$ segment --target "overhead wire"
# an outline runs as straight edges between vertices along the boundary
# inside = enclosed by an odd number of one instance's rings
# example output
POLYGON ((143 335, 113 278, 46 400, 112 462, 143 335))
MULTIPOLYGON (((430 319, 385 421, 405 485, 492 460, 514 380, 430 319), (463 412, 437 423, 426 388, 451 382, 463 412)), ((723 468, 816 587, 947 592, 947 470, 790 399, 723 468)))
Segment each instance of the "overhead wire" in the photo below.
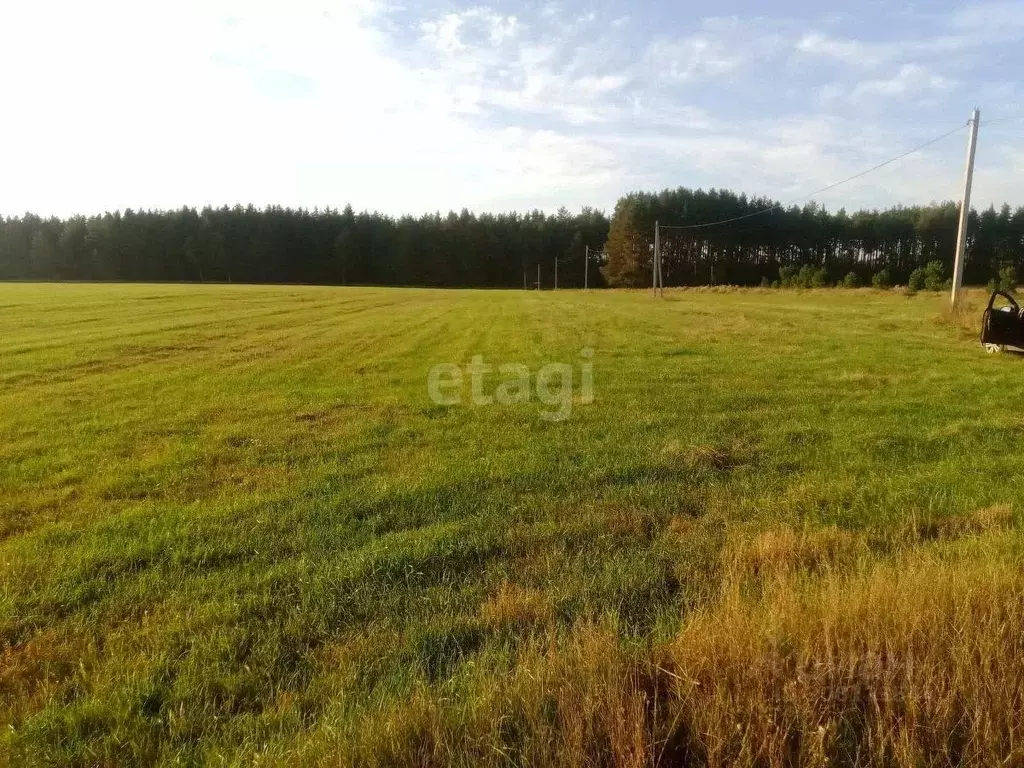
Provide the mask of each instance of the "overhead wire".
POLYGON ((1014 116, 1010 116, 992 119, 982 119, 979 125, 983 126, 1024 120, 1024 115, 1018 115, 1014 116))
POLYGON ((811 198, 862 177, 929 147, 958 132, 970 124, 970 120, 954 128, 909 150, 865 170, 816 190, 808 194, 797 197, 784 203, 775 203, 768 207, 742 215, 716 221, 687 225, 659 225, 659 229, 674 230, 681 230, 698 229, 726 224, 751 218, 784 208, 794 203, 811 198))

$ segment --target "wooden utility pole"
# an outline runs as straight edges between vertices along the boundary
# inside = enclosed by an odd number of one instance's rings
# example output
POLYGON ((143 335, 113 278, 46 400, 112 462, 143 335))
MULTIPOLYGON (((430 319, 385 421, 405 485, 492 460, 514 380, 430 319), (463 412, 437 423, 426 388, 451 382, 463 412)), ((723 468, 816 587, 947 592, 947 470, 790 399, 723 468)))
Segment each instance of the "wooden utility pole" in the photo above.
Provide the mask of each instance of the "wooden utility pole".
POLYGON ((971 126, 968 144, 965 178, 964 192, 959 214, 959 223, 953 273, 953 283, 951 293, 951 304, 956 305, 962 284, 963 271, 970 206, 970 201, 980 116, 980 111, 976 106, 970 121, 971 126))
POLYGON ((554 260, 554 290, 557 290, 558 266, 558 260, 557 256, 554 260))
POLYGON ((587 290, 588 288, 588 278, 589 256, 589 244, 585 248, 585 274, 584 289, 587 290))
POLYGON ((536 287, 539 292, 541 284, 540 277, 540 273, 541 267, 539 261, 537 264, 537 278, 536 287))

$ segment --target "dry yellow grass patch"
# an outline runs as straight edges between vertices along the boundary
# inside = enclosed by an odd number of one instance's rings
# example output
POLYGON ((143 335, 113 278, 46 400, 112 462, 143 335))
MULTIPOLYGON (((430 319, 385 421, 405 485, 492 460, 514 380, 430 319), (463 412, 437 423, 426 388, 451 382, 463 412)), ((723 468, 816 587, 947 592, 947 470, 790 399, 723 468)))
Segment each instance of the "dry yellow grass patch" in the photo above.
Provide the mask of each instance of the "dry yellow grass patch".
MULTIPOLYGON (((981 320, 984 309, 965 293, 955 307, 944 300, 938 316, 939 324, 951 327, 959 331, 961 336, 979 338, 981 330, 981 320)), ((988 294, 984 293, 983 301, 987 304, 988 294)))
POLYGON ((1014 526, 1013 507, 1009 504, 997 504, 959 514, 952 515, 936 519, 914 515, 908 516, 905 528, 898 538, 911 545, 934 540, 952 540, 1008 530, 1014 526))
POLYGON ((916 552, 903 561, 845 575, 833 572, 812 580, 789 578, 752 601, 732 594, 714 608, 690 619, 668 653, 678 679, 677 693, 689 731, 700 735, 700 747, 707 765, 822 765, 826 764, 922 766, 1019 764, 1024 758, 1024 644, 1024 580, 1018 563, 967 559, 953 564, 916 552))
POLYGON ((426 767, 430 766, 585 765, 610 765, 637 768, 655 763, 664 751, 655 734, 671 732, 670 723, 659 721, 656 700, 668 692, 655 690, 658 681, 649 674, 650 669, 622 651, 616 629, 610 625, 579 624, 563 637, 552 635, 528 646, 512 669, 499 670, 478 666, 458 688, 449 688, 445 699, 426 687, 417 687, 401 705, 390 705, 352 731, 310 746, 301 758, 305 764, 426 767))
POLYGON ((737 583, 752 578, 763 578, 774 575, 788 574, 801 570, 818 570, 850 565, 867 553, 867 545, 862 536, 833 527, 816 529, 796 530, 789 527, 782 527, 758 533, 752 536, 737 536, 723 552, 726 576, 737 583))
POLYGON ((396 630, 373 627, 347 636, 344 640, 327 644, 317 650, 315 658, 316 664, 323 673, 331 679, 332 684, 342 690, 355 687, 358 683, 360 678, 372 673, 387 650, 401 646, 402 638, 396 630))
MULTIPOLYGON (((343 743, 321 744, 316 760, 375 765, 458 765, 759 766, 887 765, 897 767, 1024 764, 1024 570, 1006 538, 912 549, 886 563, 858 561, 855 567, 814 572, 794 568, 806 552, 843 552, 860 547, 840 532, 825 533, 802 544, 800 535, 775 532, 751 545, 763 562, 782 565, 763 589, 752 594, 726 590, 720 601, 687 617, 675 639, 652 648, 625 641, 613 623, 584 624, 526 645, 510 667, 482 661, 441 693, 422 686, 403 704, 374 715, 343 743)), ((525 602, 511 586, 495 604, 525 602)))
POLYGON ((606 535, 610 534, 618 537, 634 539, 647 539, 652 537, 660 527, 656 514, 649 511, 635 509, 623 506, 615 506, 602 509, 598 524, 595 527, 595 535, 606 535))
POLYGON ((492 627, 511 624, 526 624, 550 621, 553 616, 553 608, 550 595, 543 591, 506 582, 501 583, 496 593, 480 606, 480 617, 484 624, 492 627))
POLYGON ((670 518, 666 528, 666 534, 671 541, 678 542, 684 542, 694 536, 699 528, 699 524, 698 520, 690 516, 685 516, 675 515, 670 518))
POLYGON ((0 723, 9 727, 19 724, 20 720, 43 706, 60 693, 66 681, 85 669, 96 658, 92 639, 86 636, 50 629, 39 633, 26 642, 0 650, 0 723))
POLYGON ((738 439, 713 444, 685 445, 674 439, 667 442, 662 449, 662 454, 670 464, 695 470, 729 471, 750 463, 757 457, 757 446, 746 440, 738 439))
POLYGON ((976 535, 988 532, 1009 529, 1013 524, 1013 510, 1010 504, 999 504, 978 509, 963 515, 947 518, 940 523, 940 530, 947 537, 954 538, 959 536, 976 535))

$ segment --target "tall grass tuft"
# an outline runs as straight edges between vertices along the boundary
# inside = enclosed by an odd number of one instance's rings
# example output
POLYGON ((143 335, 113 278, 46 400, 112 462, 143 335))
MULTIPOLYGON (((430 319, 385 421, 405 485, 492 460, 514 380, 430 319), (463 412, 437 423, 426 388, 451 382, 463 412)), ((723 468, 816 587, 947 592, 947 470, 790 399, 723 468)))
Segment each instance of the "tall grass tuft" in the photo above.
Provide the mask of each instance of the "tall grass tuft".
POLYGON ((981 331, 982 308, 965 292, 955 306, 945 301, 940 310, 938 319, 939 323, 959 331, 962 338, 978 338, 981 331))

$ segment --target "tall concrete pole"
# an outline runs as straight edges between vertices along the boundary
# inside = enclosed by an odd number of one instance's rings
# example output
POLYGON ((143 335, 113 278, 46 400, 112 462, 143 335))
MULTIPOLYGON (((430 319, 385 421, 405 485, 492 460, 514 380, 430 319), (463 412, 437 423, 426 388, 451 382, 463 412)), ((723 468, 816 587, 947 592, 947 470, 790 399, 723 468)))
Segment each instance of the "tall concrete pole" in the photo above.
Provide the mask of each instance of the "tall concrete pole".
POLYGON ((664 293, 664 284, 662 268, 662 250, 659 236, 658 240, 657 259, 657 277, 659 290, 659 294, 663 297, 664 293))
POLYGON ((980 110, 975 108, 970 122, 971 126, 968 145, 963 198, 959 214, 959 221, 953 275, 953 282, 951 294, 951 304, 956 305, 962 284, 968 222, 970 210, 970 201, 977 141, 980 119, 980 110))
POLYGON ((654 249, 652 261, 652 286, 653 294, 657 297, 658 283, 658 263, 660 247, 660 241, 659 222, 656 220, 655 227, 654 249))

